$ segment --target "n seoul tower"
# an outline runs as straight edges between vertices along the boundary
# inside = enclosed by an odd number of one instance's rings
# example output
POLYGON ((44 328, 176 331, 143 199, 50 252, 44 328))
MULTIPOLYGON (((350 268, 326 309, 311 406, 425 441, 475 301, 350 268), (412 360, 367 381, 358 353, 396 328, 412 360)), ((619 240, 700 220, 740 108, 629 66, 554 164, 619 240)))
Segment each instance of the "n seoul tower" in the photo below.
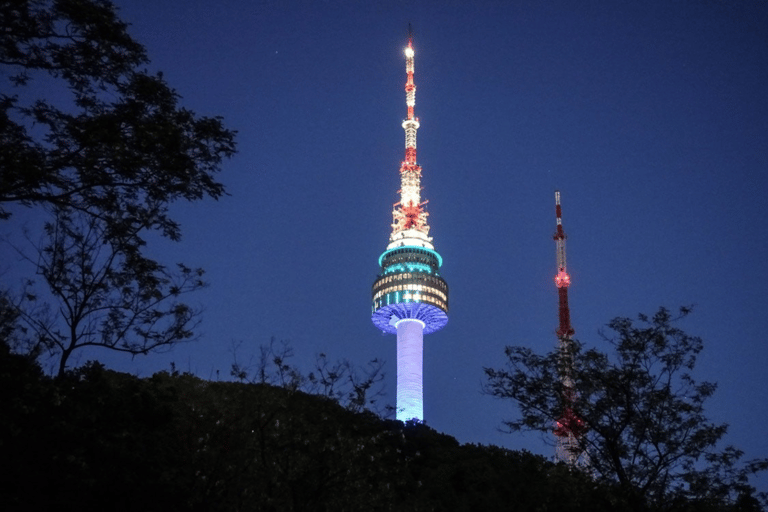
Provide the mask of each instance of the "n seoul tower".
POLYGON ((372 320, 375 326, 383 332, 397 335, 397 383, 396 416, 400 421, 414 420, 423 421, 423 336, 443 328, 448 320, 448 286, 438 272, 443 260, 435 250, 429 232, 426 210, 420 196, 421 168, 416 161, 416 138, 419 121, 414 115, 415 98, 414 69, 414 53, 411 34, 405 51, 407 79, 405 87, 407 110, 407 118, 402 124, 405 134, 405 158, 400 167, 400 201, 394 204, 392 230, 386 250, 379 258, 380 272, 372 287, 372 320))

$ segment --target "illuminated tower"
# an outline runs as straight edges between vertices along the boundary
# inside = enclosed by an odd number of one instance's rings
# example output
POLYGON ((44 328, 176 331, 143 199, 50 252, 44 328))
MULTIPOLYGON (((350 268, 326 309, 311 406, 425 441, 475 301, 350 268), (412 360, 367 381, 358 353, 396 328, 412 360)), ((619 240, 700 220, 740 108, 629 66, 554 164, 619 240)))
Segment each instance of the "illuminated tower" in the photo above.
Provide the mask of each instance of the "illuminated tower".
POLYGON ((561 381, 563 388, 563 408, 562 413, 556 424, 554 431, 556 438, 556 460, 564 462, 570 465, 586 465, 586 456, 579 446, 579 436, 583 433, 584 423, 573 410, 576 397, 572 375, 573 370, 572 349, 572 337, 575 332, 571 325, 568 301, 568 288, 570 284, 570 277, 566 270, 566 255, 565 244, 566 236, 562 226, 560 194, 557 190, 555 194, 556 212, 556 231, 554 237, 556 244, 556 253, 558 272, 555 281, 559 298, 559 325, 557 333, 561 358, 561 381))
POLYGON ((407 118, 402 124, 405 134, 405 158, 400 167, 400 201, 394 204, 392 230, 386 250, 379 258, 380 272, 372 287, 372 322, 381 331, 397 335, 397 385, 396 418, 403 421, 415 419, 423 422, 423 336, 443 328, 448 320, 448 286, 438 272, 443 260, 434 249, 427 222, 426 202, 421 202, 420 191, 421 168, 416 162, 416 138, 419 122, 414 113, 416 87, 414 83, 414 51, 410 35, 405 51, 407 80, 405 85, 407 109, 407 118))

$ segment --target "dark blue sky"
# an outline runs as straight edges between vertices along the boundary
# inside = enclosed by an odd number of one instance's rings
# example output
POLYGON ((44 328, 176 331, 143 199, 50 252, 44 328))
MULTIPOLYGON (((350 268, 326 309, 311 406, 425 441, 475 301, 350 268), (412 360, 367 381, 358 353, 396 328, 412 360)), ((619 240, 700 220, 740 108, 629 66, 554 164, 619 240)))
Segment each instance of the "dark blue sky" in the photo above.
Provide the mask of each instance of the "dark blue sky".
POLYGON ((450 321, 444 330, 425 337, 425 418, 428 424, 465 442, 492 443, 551 455, 536 435, 512 436, 496 432, 503 418, 515 414, 514 404, 480 395, 483 366, 501 366, 505 344, 528 345, 541 353, 555 347, 557 326, 554 190, 561 189, 568 253, 572 322, 580 341, 603 347, 597 331, 612 318, 695 304, 695 312, 682 326, 706 341, 696 376, 721 384, 709 407, 713 420, 731 423, 729 440, 754 457, 768 455, 766 381, 768 350, 762 331, 768 306, 762 276, 768 257, 764 220, 768 179, 768 3, 762 1, 542 2, 389 2, 183 1, 117 0, 123 17, 188 107, 203 115, 223 115, 228 126, 239 131, 239 154, 226 164, 221 177, 232 197, 175 208, 185 232, 181 244, 157 244, 157 253, 168 263, 178 260, 205 268, 212 286, 190 299, 206 308, 201 340, 164 355, 133 360, 95 353, 114 367, 147 375, 173 362, 206 378, 229 373, 232 342, 240 342, 243 358, 273 337, 290 341, 305 368, 318 352, 362 364, 372 358, 386 359, 390 402, 395 392, 395 336, 381 336, 370 323, 370 291, 390 230, 392 203, 398 201, 399 165, 404 156, 404 56, 408 23, 413 24, 417 91, 418 151, 435 246, 444 259, 443 274, 451 289, 450 321))

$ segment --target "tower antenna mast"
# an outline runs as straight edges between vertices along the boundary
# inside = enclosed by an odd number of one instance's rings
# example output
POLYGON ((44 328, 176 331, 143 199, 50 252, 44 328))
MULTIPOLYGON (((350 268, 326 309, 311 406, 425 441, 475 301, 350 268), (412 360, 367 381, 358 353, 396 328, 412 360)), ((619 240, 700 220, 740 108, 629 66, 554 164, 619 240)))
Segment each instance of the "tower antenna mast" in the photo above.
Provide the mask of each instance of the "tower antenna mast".
POLYGON ((558 271, 555 282, 558 289, 559 301, 559 326, 557 332, 559 337, 571 338, 575 332, 570 323, 570 315, 568 301, 568 288, 570 284, 570 277, 566 270, 566 251, 565 242, 567 237, 562 226, 562 210, 560 202, 560 192, 555 190, 556 220, 556 231, 553 237, 556 243, 556 255, 558 271))
POLYGON ((428 214, 424 209, 426 202, 421 201, 421 169, 416 160, 416 139, 419 121, 415 115, 414 50, 410 24, 408 44, 405 49, 406 69, 406 81, 405 85, 407 116, 402 125, 405 132, 405 158, 400 167, 400 201, 394 204, 392 230, 386 250, 379 258, 380 271, 372 287, 372 323, 383 332, 397 334, 397 383, 396 416, 400 421, 414 420, 423 421, 423 336, 443 328, 448 320, 448 286, 438 272, 443 260, 434 248, 427 223, 428 214))
POLYGON ((556 222, 556 231, 553 237, 556 243, 556 256, 558 271, 555 279, 555 283, 558 290, 558 302, 559 324, 556 332, 559 340, 559 349, 561 361, 561 381, 563 397, 563 405, 562 412, 553 432, 556 437, 556 449, 555 458, 572 466, 578 465, 583 466, 587 465, 587 457, 580 445, 580 437, 584 431, 584 423, 574 410, 576 398, 575 386, 573 380, 573 336, 575 332, 570 322, 570 314, 568 300, 568 288, 570 284, 570 278, 566 268, 566 253, 565 242, 567 238, 562 225, 562 210, 560 202, 560 192, 555 190, 556 222))

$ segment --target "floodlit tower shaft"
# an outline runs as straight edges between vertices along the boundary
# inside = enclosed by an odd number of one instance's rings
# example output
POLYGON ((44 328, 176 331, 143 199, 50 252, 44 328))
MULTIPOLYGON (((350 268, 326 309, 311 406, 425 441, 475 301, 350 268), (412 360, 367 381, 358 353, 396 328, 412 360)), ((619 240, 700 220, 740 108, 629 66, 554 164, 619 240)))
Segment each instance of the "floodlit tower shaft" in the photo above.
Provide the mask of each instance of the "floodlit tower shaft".
POLYGON ((434 249, 427 222, 426 202, 421 202, 421 168, 416 161, 416 141, 419 122, 415 115, 414 52, 411 37, 405 50, 407 80, 405 85, 407 117, 402 124, 405 134, 405 158, 400 167, 400 201, 394 204, 392 230, 386 250, 379 258, 380 272, 372 287, 372 320, 375 326, 383 332, 397 334, 397 383, 396 418, 402 421, 415 419, 423 422, 423 336, 443 328, 448 320, 448 286, 438 272, 443 260, 434 249))
POLYGON ((586 465, 586 457, 579 445, 579 438, 584 429, 584 423, 573 410, 576 397, 573 380, 572 337, 575 332, 571 325, 568 298, 568 288, 570 284, 570 277, 566 269, 566 254, 565 243, 566 237, 562 224, 562 211, 560 203, 560 194, 557 190, 555 194, 556 214, 556 231, 553 237, 556 243, 556 255, 558 272, 555 278, 555 283, 558 290, 558 301, 559 323, 557 331, 561 361, 561 383, 563 387, 563 408, 562 413, 556 424, 554 431, 556 438, 556 459, 571 465, 586 465))

